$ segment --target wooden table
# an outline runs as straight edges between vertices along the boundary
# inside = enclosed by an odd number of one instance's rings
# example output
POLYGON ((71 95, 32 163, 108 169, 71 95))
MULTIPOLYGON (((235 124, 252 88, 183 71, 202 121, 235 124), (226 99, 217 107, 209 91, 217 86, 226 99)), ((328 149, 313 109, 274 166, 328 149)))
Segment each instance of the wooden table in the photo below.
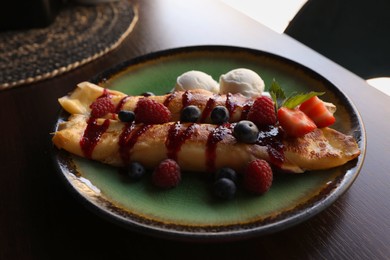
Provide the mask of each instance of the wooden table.
POLYGON ((286 259, 390 259, 390 149, 390 120, 390 98, 369 86, 360 78, 287 36, 278 34, 218 1, 204 0, 190 1, 168 0, 139 0, 139 21, 134 31, 120 47, 101 58, 66 74, 34 84, 18 87, 0 92, 0 145, 0 259, 118 259, 122 258, 133 259, 154 257, 192 259, 265 258, 286 259), (229 243, 189 243, 160 239, 129 232, 94 215, 72 197, 57 176, 51 160, 51 143, 49 135, 59 111, 59 106, 56 99, 74 88, 76 83, 87 79, 109 67, 131 58, 151 52, 169 48, 205 44, 235 45, 263 50, 291 59, 311 68, 341 88, 355 103, 364 121, 367 133, 367 154, 359 176, 350 189, 331 206, 308 221, 275 234, 229 243))

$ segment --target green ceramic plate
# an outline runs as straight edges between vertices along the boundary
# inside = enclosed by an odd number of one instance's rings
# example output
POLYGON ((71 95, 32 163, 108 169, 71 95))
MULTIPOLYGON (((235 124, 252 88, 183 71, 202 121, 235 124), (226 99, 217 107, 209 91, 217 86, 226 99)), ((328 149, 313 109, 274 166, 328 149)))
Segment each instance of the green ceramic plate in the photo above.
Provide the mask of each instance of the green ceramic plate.
MULTIPOLYGON (((365 134, 362 120, 353 104, 337 87, 313 71, 292 61, 271 54, 256 50, 225 46, 195 46, 163 51, 136 58, 109 70, 90 80, 102 86, 135 95, 148 91, 161 94, 171 91, 178 75, 190 70, 199 70, 208 73, 216 80, 223 74, 233 69, 243 67, 256 71, 264 80, 267 88, 275 78, 287 92, 326 91, 324 99, 335 104, 338 109, 336 115, 337 122, 333 127, 340 131, 352 135, 358 140, 362 154, 355 160, 333 170, 309 172, 298 175, 277 174, 269 192, 262 196, 251 196, 240 190, 232 201, 219 201, 213 195, 211 189, 211 180, 196 174, 184 173, 182 183, 176 188, 166 191, 161 191, 154 188, 148 176, 140 182, 131 182, 115 168, 73 156, 63 151, 56 151, 56 162, 60 172, 73 192, 94 211, 110 220, 133 230, 156 236, 189 240, 228 240, 246 238, 278 231, 301 222, 313 216, 330 205, 349 188, 357 176, 363 162, 365 151, 365 134)), ((59 117, 58 122, 66 119, 67 115, 63 112, 59 117)))

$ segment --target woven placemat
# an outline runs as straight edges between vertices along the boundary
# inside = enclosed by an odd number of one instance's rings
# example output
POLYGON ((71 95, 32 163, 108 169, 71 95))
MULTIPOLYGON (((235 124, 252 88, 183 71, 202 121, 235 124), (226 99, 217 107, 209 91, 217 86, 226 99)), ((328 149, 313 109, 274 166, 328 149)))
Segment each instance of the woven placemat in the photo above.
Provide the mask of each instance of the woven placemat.
POLYGON ((68 5, 62 8, 55 20, 51 25, 45 28, 19 31, 0 32, 0 90, 38 81, 56 76, 76 68, 99 57, 116 48, 133 29, 138 19, 138 14, 136 6, 128 0, 114 2, 90 6, 76 5, 68 5))

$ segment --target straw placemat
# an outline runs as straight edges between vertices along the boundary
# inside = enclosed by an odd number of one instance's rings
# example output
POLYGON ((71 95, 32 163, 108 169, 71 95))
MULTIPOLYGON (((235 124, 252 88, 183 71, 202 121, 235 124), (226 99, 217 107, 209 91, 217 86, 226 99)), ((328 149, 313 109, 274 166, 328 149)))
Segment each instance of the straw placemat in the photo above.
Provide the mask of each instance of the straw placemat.
POLYGON ((99 57, 116 48, 133 29, 138 19, 137 7, 131 2, 127 0, 90 6, 76 5, 68 5, 61 9, 54 22, 46 28, 17 31, 0 32, 0 90, 38 81, 56 76, 76 68, 99 57))

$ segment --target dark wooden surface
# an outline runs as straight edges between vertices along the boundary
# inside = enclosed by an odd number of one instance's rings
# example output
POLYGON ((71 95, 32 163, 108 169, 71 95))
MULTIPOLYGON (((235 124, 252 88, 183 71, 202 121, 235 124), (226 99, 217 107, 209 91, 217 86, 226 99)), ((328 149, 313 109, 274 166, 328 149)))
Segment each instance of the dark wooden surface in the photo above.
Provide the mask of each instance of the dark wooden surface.
POLYGON ((161 258, 204 259, 252 258, 261 259, 390 259, 390 146, 389 97, 370 87, 360 78, 285 35, 278 34, 217 1, 144 0, 139 3, 139 21, 134 31, 120 47, 101 58, 73 71, 49 80, 0 92, 0 259, 133 259, 155 257, 161 258), (201 44, 215 44, 234 45, 254 48, 278 54, 308 66, 327 78, 342 89, 355 103, 363 118, 367 132, 367 152, 364 165, 358 178, 349 190, 331 206, 308 221, 278 233, 248 240, 225 243, 193 243, 165 240, 129 232, 94 215, 72 197, 58 177, 52 164, 50 134, 59 109, 57 99, 73 89, 78 82, 86 80, 110 66, 142 54, 169 48, 201 44))

